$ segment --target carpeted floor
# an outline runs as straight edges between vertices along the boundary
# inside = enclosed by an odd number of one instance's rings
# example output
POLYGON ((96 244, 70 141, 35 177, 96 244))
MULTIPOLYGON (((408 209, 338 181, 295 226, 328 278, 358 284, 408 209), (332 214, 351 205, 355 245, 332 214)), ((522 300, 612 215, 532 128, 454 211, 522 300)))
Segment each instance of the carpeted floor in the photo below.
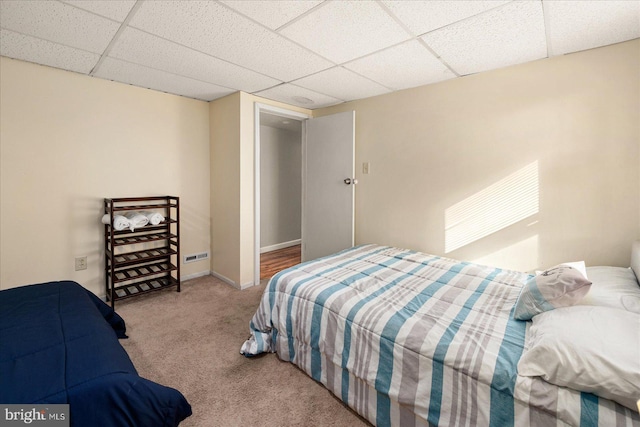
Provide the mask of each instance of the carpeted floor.
POLYGON ((368 426, 366 422, 345 406, 320 384, 313 380, 292 364, 280 361, 274 353, 249 359, 239 354, 239 348, 249 334, 248 325, 258 306, 264 285, 240 291, 210 276, 183 282, 180 294, 171 289, 116 303, 116 311, 126 320, 128 339, 120 340, 141 375, 146 378, 180 390, 192 406, 193 414, 180 425, 186 427, 243 426, 368 426))

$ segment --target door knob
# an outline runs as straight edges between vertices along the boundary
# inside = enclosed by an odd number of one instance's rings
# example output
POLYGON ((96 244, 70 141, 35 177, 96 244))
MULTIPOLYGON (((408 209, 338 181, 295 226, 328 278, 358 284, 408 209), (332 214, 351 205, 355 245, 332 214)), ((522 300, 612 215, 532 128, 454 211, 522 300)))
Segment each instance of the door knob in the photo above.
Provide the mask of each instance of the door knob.
POLYGON ((350 184, 356 185, 357 183, 357 179, 353 178, 354 179, 348 178, 344 179, 344 181, 345 185, 352 185, 350 184))

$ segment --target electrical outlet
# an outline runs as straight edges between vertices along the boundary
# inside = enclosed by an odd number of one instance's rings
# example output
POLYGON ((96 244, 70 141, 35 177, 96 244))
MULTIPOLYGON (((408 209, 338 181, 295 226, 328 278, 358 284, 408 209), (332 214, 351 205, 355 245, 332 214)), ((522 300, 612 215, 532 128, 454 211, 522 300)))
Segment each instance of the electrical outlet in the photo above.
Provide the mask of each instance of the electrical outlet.
POLYGON ((83 257, 76 257, 75 260, 75 270, 77 271, 82 270, 86 270, 87 268, 87 257, 85 256, 81 256, 83 257))

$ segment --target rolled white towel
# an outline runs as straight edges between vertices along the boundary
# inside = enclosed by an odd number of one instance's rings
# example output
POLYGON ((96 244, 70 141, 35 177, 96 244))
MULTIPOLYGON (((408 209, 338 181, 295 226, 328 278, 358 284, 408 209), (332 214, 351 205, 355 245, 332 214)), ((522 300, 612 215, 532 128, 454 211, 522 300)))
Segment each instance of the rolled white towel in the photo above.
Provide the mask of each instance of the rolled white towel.
MULTIPOLYGON (((113 220, 113 225, 114 229, 120 231, 131 227, 131 222, 125 216, 119 215, 114 215, 113 220)), ((101 223, 109 225, 110 223, 110 214, 106 214, 102 216, 101 223)))
POLYGON ((137 212, 129 212, 124 215, 130 221, 130 225, 129 227, 132 232, 137 228, 143 227, 149 223, 149 219, 145 216, 137 212))
POLYGON ((147 217, 151 225, 157 225, 161 223, 165 220, 165 217, 161 214, 157 212, 148 211, 144 211, 140 213, 147 217))

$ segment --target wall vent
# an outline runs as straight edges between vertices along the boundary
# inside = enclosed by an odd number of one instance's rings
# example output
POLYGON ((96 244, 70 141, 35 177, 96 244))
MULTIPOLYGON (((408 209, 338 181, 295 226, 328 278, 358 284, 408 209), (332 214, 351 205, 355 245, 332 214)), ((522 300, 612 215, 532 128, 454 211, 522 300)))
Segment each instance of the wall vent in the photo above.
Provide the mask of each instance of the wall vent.
POLYGON ((184 259, 183 263, 185 264, 198 261, 204 260, 209 258, 209 253, 208 251, 206 252, 198 253, 196 254, 186 255, 182 258, 184 259))

